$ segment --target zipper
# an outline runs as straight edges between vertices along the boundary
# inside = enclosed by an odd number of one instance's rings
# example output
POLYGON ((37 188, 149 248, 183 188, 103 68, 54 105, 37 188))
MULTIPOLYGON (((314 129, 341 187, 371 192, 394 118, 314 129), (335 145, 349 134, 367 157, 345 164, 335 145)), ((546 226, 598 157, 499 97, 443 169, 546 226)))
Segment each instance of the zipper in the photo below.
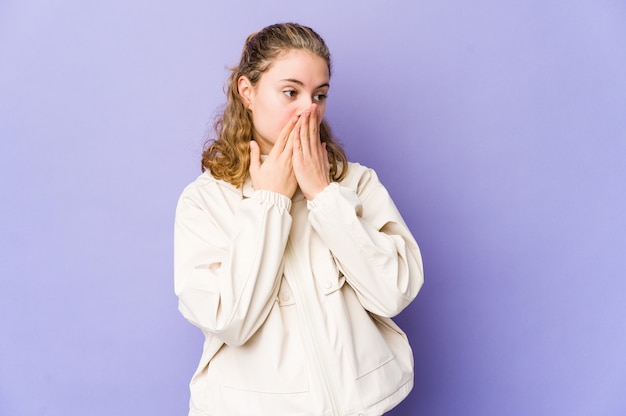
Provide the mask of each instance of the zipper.
POLYGON ((286 249, 286 256, 285 266, 290 272, 290 277, 285 276, 291 286, 296 302, 296 306, 300 312, 306 326, 310 330, 306 333, 310 339, 313 349, 318 368, 322 376, 326 393, 329 398, 334 415, 341 416, 340 406, 334 392, 339 391, 335 388, 336 384, 326 363, 331 362, 326 358, 327 354, 320 344, 319 339, 316 335, 322 333, 318 329, 310 310, 310 297, 307 291, 303 289, 298 279, 300 267, 299 259, 295 254, 290 238, 288 239, 286 249), (292 264, 296 261, 297 265, 292 264))

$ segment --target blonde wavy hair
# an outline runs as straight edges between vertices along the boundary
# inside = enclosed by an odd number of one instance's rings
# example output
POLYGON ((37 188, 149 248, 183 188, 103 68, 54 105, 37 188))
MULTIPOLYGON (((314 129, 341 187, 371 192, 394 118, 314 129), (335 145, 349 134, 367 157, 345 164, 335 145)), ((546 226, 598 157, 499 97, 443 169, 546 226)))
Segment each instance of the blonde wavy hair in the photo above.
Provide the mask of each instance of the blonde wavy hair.
MULTIPOLYGON (((237 187, 241 186, 249 176, 250 154, 249 142, 255 137, 251 115, 238 92, 238 81, 241 76, 246 76, 255 87, 262 75, 269 67, 273 61, 293 49, 306 50, 326 60, 330 76, 331 69, 330 52, 323 39, 311 28, 293 23, 283 23, 272 25, 248 36, 243 49, 239 65, 231 68, 231 73, 228 79, 225 92, 227 97, 223 112, 219 114, 214 126, 215 138, 206 142, 202 156, 202 171, 209 170, 214 177, 228 182, 237 187)), ((333 137, 329 124, 323 119, 319 131, 321 141, 326 143, 330 167, 330 180, 339 181, 347 174, 348 161, 344 151, 333 137)))

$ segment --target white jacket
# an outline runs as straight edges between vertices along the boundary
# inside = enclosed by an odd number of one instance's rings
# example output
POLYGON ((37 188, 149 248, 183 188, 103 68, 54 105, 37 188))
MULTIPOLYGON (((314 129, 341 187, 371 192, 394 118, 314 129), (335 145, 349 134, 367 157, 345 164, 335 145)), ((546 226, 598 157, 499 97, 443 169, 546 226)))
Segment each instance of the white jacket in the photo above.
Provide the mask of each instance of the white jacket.
POLYGON ((412 301, 423 283, 422 261, 418 246, 389 196, 373 170, 351 162, 346 178, 340 183, 332 183, 311 201, 307 201, 299 190, 292 199, 270 191, 254 191, 249 180, 239 189, 205 172, 184 190, 177 208, 175 230, 175 287, 181 313, 204 333, 206 338, 200 364, 191 381, 190 416, 310 415, 314 416, 379 415, 392 408, 408 395, 413 385, 413 357, 406 335, 390 320, 412 301))

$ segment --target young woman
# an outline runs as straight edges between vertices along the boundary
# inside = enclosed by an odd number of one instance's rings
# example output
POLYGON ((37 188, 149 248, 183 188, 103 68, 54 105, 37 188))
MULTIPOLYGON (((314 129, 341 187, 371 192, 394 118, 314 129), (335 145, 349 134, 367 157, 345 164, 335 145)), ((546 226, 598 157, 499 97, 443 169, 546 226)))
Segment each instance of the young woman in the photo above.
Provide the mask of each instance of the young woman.
POLYGON ((310 28, 295 24, 275 24, 247 37, 239 65, 234 68, 228 82, 226 106, 216 125, 216 137, 203 151, 203 174, 185 189, 177 206, 175 230, 175 287, 181 313, 206 336, 201 361, 191 381, 190 416, 266 415, 381 415, 405 398, 413 386, 413 356, 405 334, 390 319, 410 303, 424 282, 419 248, 381 182, 372 170, 348 161, 323 118, 330 81, 330 54, 322 38, 310 28))

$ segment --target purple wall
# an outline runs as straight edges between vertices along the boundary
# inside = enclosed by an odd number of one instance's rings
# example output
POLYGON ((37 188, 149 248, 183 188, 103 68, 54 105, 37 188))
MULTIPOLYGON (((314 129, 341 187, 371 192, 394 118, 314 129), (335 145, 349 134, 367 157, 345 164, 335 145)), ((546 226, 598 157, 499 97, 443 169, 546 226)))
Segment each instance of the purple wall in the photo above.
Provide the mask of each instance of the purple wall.
POLYGON ((417 387, 393 415, 457 416, 462 415, 624 415, 626 409, 626 6, 618 0, 557 1, 319 2, 183 2, 135 1, 83 2, 75 0, 14 2, 0 3, 0 375, 0 415, 183 415, 187 407, 187 384, 201 352, 201 335, 178 314, 172 275, 173 212, 179 192, 197 175, 202 140, 221 101, 225 66, 235 62, 246 34, 275 21, 295 20, 313 26, 327 39, 335 58, 335 72, 327 115, 352 158, 377 169, 423 249, 427 281, 419 297, 398 319, 414 344, 417 387))

